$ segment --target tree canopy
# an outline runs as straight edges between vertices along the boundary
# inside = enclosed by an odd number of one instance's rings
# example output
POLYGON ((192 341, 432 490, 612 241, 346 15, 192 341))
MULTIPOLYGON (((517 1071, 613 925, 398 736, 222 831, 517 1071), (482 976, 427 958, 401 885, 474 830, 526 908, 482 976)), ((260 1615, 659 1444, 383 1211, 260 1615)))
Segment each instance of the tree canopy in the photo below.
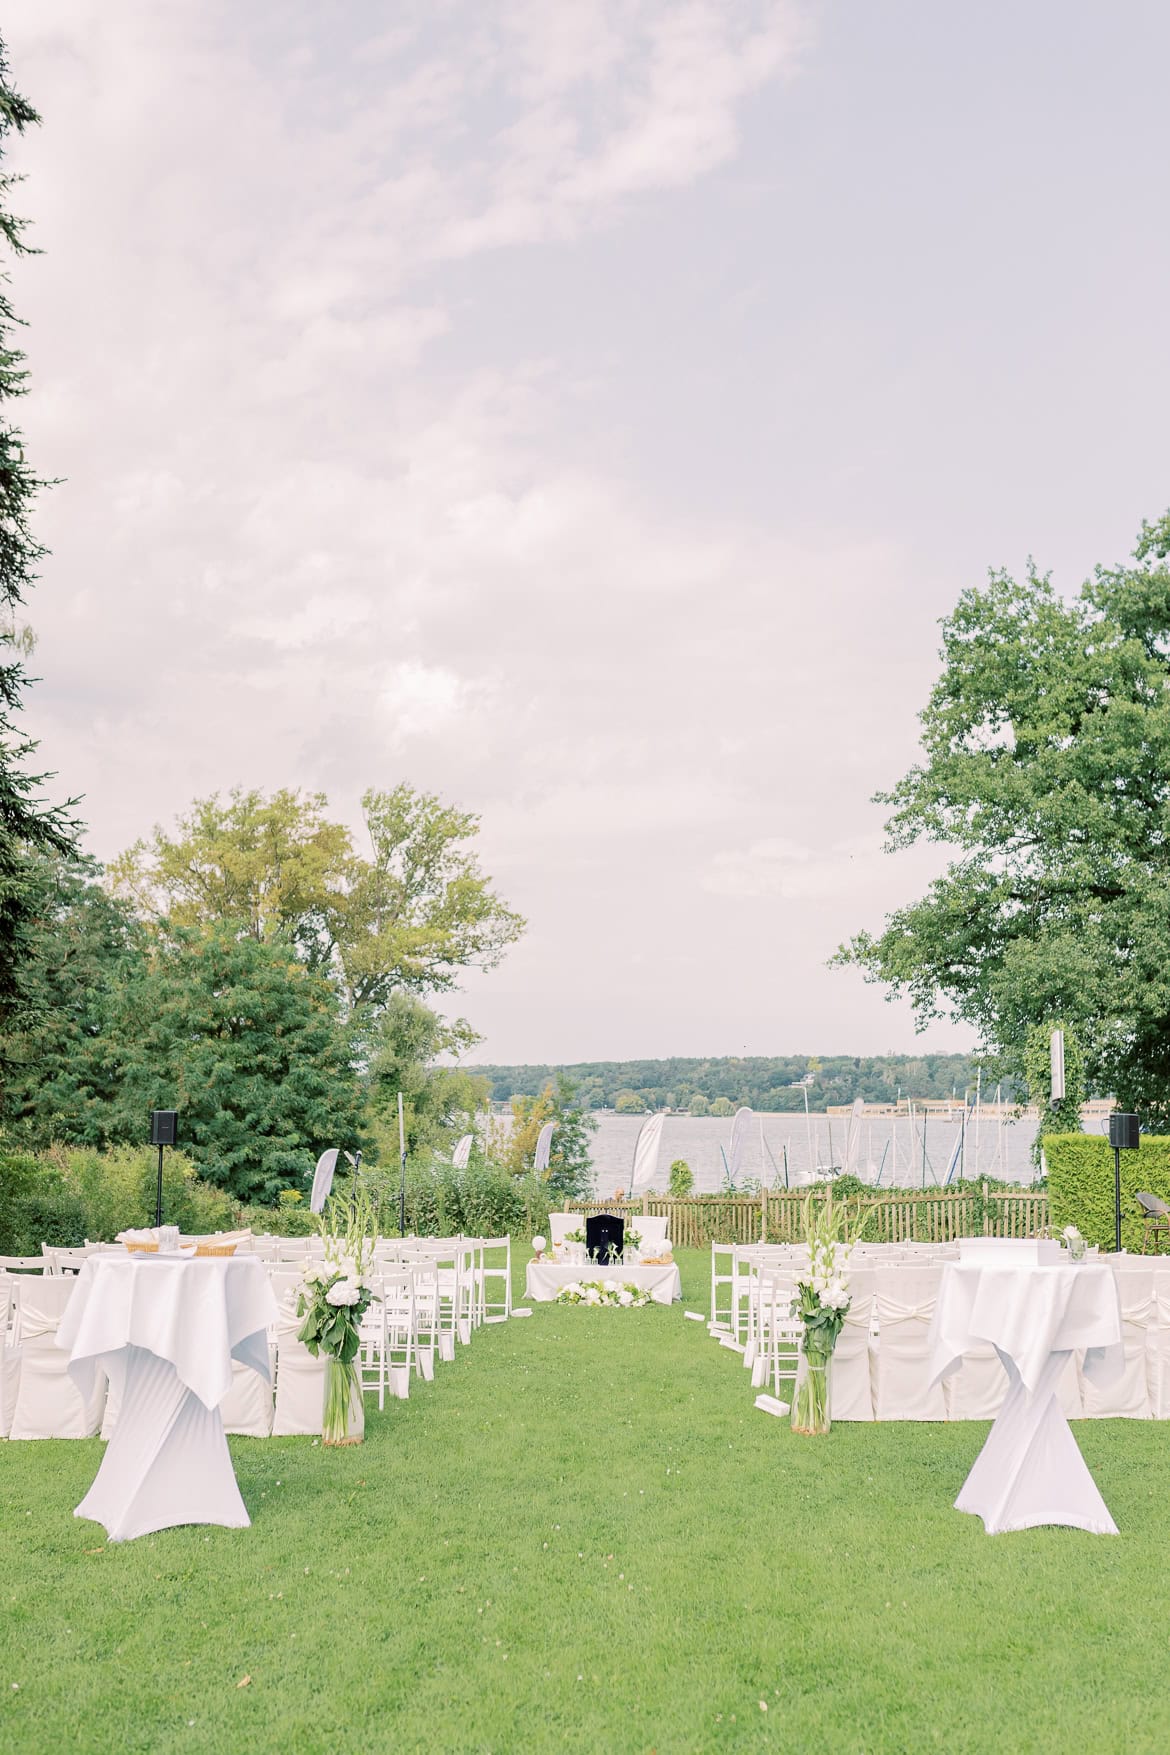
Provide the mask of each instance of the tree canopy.
POLYGON ((972 1024, 1010 1069, 1023 1073, 1030 1030, 1059 1019, 1077 1031, 1089 1081, 1156 1121, 1170 1119, 1170 527, 1169 515, 1142 528, 1131 564, 1097 570, 1074 597, 1064 599, 1034 567, 1019 581, 995 571, 984 588, 966 590, 943 626, 942 671, 921 717, 923 757, 882 801, 893 807, 886 829, 893 850, 925 839, 955 848, 955 858, 923 897, 892 914, 878 935, 861 932, 837 956, 911 998, 921 1022, 948 1011, 972 1024))
POLYGON ((498 898, 468 844, 478 832, 479 818, 402 784, 389 791, 368 790, 361 800, 370 856, 357 853, 348 827, 328 820, 325 795, 283 790, 269 796, 236 788, 226 798, 197 799, 172 835, 159 828, 111 862, 110 886, 147 921, 191 926, 232 925, 263 943, 281 937, 294 944, 303 962, 336 982, 348 1009, 379 1011, 398 990, 419 994, 448 991, 464 967, 492 968, 524 928, 524 920, 498 898))
MULTIPOLYGON (((27 859, 28 850, 67 853, 73 848, 77 827, 64 809, 45 805, 40 792, 48 776, 29 773, 27 765, 37 747, 16 721, 28 681, 24 660, 32 640, 17 618, 45 552, 33 534, 30 519, 37 493, 45 485, 26 460, 23 436, 8 414, 12 402, 28 391, 25 357, 16 345, 14 331, 20 325, 9 296, 10 275, 0 272, 0 1012, 9 1011, 15 1002, 19 967, 25 954, 24 937, 33 903, 27 859)), ((8 203, 18 178, 5 168, 11 138, 40 121, 34 109, 11 85, 6 50, 0 41, 0 239, 12 258, 31 253, 24 237, 26 222, 13 214, 8 203)))

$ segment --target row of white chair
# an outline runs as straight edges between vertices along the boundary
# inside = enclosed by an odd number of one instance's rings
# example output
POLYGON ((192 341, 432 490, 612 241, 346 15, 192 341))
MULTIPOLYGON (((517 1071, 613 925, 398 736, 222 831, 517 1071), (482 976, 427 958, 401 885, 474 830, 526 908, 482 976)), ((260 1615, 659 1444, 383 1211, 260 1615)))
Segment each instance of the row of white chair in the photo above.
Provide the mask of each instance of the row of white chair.
MULTIPOLYGON (((940 1385, 930 1382, 929 1339, 943 1262, 883 1261, 856 1257, 850 1273, 851 1304, 834 1354, 830 1383, 830 1415, 837 1420, 954 1420, 995 1418, 1007 1391, 1007 1375, 993 1346, 978 1347, 965 1354, 959 1371, 940 1385)), ((1170 1267, 1122 1256, 1106 1257, 1117 1275, 1123 1330, 1124 1369, 1119 1382, 1101 1387, 1085 1377, 1080 1358, 1071 1358, 1056 1391, 1066 1417, 1170 1419, 1170 1267)), ((771 1381, 775 1395, 794 1378, 801 1327, 792 1312, 797 1280, 808 1261, 777 1260, 770 1251, 746 1248, 735 1265, 736 1277, 747 1282, 740 1329, 728 1322, 711 1322, 711 1332, 742 1355, 757 1388, 771 1381)))
MULTIPOLYGON (((453 1361, 457 1344, 469 1344, 476 1327, 506 1321, 512 1310, 510 1238, 377 1240, 370 1274, 375 1295, 363 1321, 358 1365, 362 1389, 384 1406, 386 1392, 405 1399, 413 1376, 432 1380, 436 1360, 453 1361)), ((102 1386, 92 1405, 83 1402, 67 1371, 67 1356, 55 1344, 56 1330, 74 1288, 79 1261, 52 1264, 42 1257, 0 1260, 0 1437, 23 1438, 110 1435, 118 1418, 117 1397, 102 1386)), ((255 1436, 320 1433, 326 1366, 298 1340, 303 1263, 265 1263, 277 1300, 279 1316, 268 1338, 275 1389, 250 1370, 236 1364, 231 1388, 220 1408, 226 1432, 255 1436)))

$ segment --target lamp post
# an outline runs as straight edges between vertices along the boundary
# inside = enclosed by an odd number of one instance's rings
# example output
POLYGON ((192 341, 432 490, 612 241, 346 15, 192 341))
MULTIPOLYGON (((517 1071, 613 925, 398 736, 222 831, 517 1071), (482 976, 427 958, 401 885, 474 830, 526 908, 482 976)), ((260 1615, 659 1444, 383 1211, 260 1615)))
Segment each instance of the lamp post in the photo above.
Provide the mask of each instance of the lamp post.
POLYGON ((1123 1150, 1138 1150, 1140 1146, 1140 1118, 1135 1114, 1113 1112, 1109 1118, 1109 1142, 1114 1152, 1115 1166, 1114 1196, 1115 1240, 1115 1253, 1121 1253, 1121 1204, 1120 1155, 1123 1150))

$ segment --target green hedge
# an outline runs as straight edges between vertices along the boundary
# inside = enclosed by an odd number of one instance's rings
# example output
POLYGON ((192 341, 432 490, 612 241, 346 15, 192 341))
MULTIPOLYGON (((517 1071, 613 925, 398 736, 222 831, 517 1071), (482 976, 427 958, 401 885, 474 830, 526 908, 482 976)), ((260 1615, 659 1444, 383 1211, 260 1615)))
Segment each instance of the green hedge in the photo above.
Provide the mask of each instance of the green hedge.
MULTIPOLYGON (((33 1155, 0 1147, 0 1254, 38 1254, 42 1242, 73 1247, 86 1239, 109 1240, 120 1230, 154 1223, 158 1154, 149 1147, 108 1149, 58 1147, 33 1155)), ((200 1180, 192 1163, 179 1152, 167 1152, 164 1163, 164 1216, 188 1232, 207 1232, 231 1226, 233 1209, 228 1196, 200 1180)))
MULTIPOLYGON (((1114 1243, 1114 1156, 1106 1138, 1078 1133, 1044 1136, 1043 1144, 1047 1171, 1053 1233, 1059 1233, 1066 1225, 1074 1223, 1088 1242, 1112 1250, 1114 1243)), ((1141 1250, 1143 1220, 1134 1202, 1135 1191, 1151 1192, 1170 1203, 1170 1136, 1142 1136, 1139 1150, 1121 1152, 1122 1247, 1135 1253, 1141 1250)))

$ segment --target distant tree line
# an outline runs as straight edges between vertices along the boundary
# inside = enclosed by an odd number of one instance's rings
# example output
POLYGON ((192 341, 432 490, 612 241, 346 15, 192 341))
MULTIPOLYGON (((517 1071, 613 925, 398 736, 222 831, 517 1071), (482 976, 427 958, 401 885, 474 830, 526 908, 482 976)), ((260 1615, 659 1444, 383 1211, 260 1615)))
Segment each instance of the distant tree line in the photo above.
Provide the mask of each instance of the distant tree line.
MULTIPOLYGON (((571 1078, 583 1106, 635 1114, 665 1107, 698 1115, 729 1114, 742 1104, 762 1112, 793 1112, 804 1109, 806 1087, 810 1107, 850 1103, 859 1097, 870 1103, 894 1103, 898 1095, 941 1100, 975 1090, 979 1061, 972 1055, 931 1054, 916 1056, 851 1057, 847 1056, 728 1057, 575 1063, 571 1065, 477 1065, 467 1070, 489 1082, 493 1102, 506 1102, 517 1096, 533 1096, 560 1074, 571 1078)), ((984 1097, 992 1097, 995 1077, 983 1071, 984 1097)), ((1011 1086, 1005 1084, 1005 1100, 1014 1094, 1011 1086)))

